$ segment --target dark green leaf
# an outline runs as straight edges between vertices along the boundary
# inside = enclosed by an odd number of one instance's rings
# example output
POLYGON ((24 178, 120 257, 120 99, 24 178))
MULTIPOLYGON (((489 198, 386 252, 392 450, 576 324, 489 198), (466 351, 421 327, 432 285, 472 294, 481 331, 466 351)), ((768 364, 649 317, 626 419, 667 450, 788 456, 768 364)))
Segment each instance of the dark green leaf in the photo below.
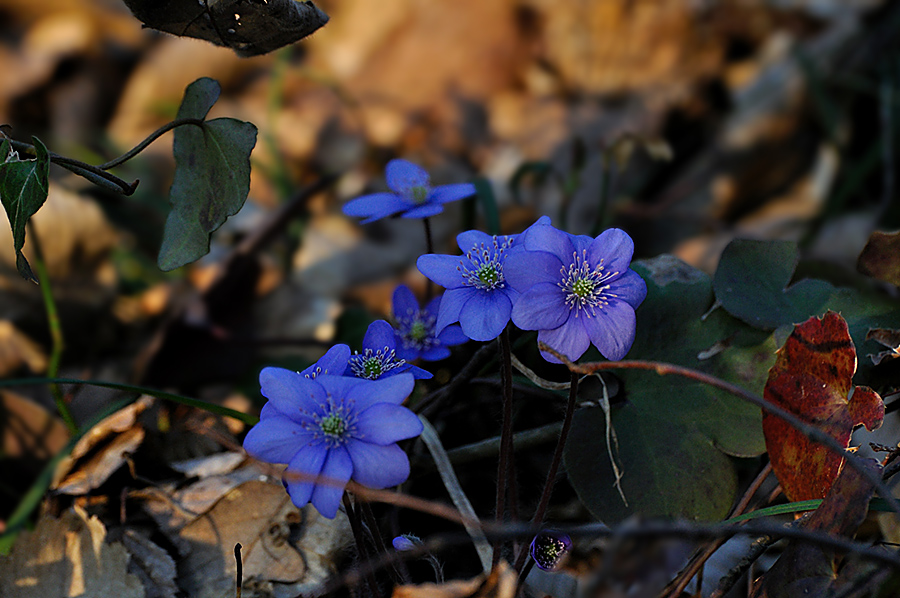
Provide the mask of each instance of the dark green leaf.
POLYGON ((15 159, 5 162, 10 154, 10 145, 7 139, 0 141, 0 159, 5 160, 0 165, 0 197, 8 217, 13 237, 17 268, 22 277, 37 282, 22 251, 25 241, 26 225, 29 219, 34 215, 47 199, 49 181, 49 157, 47 149, 39 139, 33 138, 36 156, 34 160, 21 160, 15 159))
MULTIPOLYGON (((682 378, 638 371, 619 371, 626 403, 612 408, 612 423, 618 438, 618 461, 624 473, 622 488, 629 503, 626 508, 613 484, 614 479, 606 447, 604 413, 597 407, 577 411, 566 447, 565 462, 570 481, 589 510, 604 521, 619 521, 637 512, 644 515, 710 520, 724 517, 736 493, 736 475, 733 464, 727 455, 751 457, 765 452, 759 409, 724 392, 682 378)), ((668 255, 634 264, 634 269, 647 281, 648 297, 637 311, 637 335, 628 358, 664 361, 704 371, 761 393, 777 347, 769 333, 757 331, 719 309, 704 318, 714 299, 710 277, 668 255)))
MULTIPOLYGON (((176 169, 170 193, 172 208, 166 223, 158 263, 161 269, 168 271, 196 260, 208 253, 210 234, 221 226, 227 218, 241 210, 249 192, 250 170, 249 156, 256 142, 257 130, 253 124, 229 118, 220 118, 197 125, 186 125, 175 129, 174 150, 176 169)), ((220 91, 218 83, 212 79, 202 78, 189 85, 177 117, 203 119, 217 99, 220 91)))
POLYGON ((829 283, 818 280, 802 280, 786 288, 797 265, 798 251, 795 243, 788 241, 735 240, 727 246, 723 253, 713 282, 716 298, 728 313, 755 327, 763 329, 773 329, 782 325, 802 322, 823 311, 825 303, 834 289, 829 283))

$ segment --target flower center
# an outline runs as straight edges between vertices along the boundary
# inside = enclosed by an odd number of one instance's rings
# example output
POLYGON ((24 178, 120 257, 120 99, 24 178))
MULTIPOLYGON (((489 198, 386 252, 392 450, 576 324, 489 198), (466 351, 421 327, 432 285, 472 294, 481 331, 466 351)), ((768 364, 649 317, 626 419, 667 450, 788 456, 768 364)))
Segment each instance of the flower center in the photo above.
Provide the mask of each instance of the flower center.
POLYGON ((437 318, 424 311, 411 309, 403 316, 396 315, 397 326, 404 348, 408 349, 412 348, 418 351, 424 351, 441 344, 434 336, 434 328, 437 318))
POLYGON ((320 428, 324 434, 338 439, 342 437, 346 429, 346 425, 342 417, 338 414, 332 413, 320 421, 320 428))
POLYGON ((490 291, 507 287, 503 273, 503 264, 508 254, 508 250, 513 240, 509 237, 501 237, 493 236, 491 247, 486 247, 485 243, 480 243, 467 252, 465 257, 470 265, 466 265, 465 260, 460 260, 460 264, 457 268, 468 285, 481 290, 490 291))
POLYGON ((568 550, 570 541, 567 536, 563 539, 550 533, 541 533, 534 539, 531 549, 531 553, 537 564, 542 570, 552 571, 556 569, 561 559, 568 550))
POLYGON ((396 359, 395 351, 387 347, 374 351, 370 349, 365 349, 363 354, 357 353, 350 358, 350 366, 351 370, 356 377, 372 380, 376 380, 389 371, 402 366, 406 363, 404 359, 396 359))
POLYGON ((310 414, 304 410, 304 412, 310 419, 304 424, 304 428, 313 434, 316 439, 321 439, 330 449, 342 445, 351 437, 356 435, 356 429, 357 417, 352 404, 336 403, 333 398, 329 395, 326 403, 319 406, 319 413, 310 414))
POLYGON ((420 204, 424 203, 427 199, 428 195, 428 187, 424 186, 415 186, 410 189, 411 194, 413 202, 420 204))
POLYGON ((588 262, 587 251, 583 250, 581 256, 573 252, 573 260, 567 269, 564 265, 560 272, 562 278, 557 285, 564 291, 566 304, 569 308, 584 312, 588 318, 596 315, 596 309, 601 310, 607 305, 612 294, 606 292, 610 287, 608 281, 616 277, 620 273, 606 271, 602 260, 593 268, 588 262))

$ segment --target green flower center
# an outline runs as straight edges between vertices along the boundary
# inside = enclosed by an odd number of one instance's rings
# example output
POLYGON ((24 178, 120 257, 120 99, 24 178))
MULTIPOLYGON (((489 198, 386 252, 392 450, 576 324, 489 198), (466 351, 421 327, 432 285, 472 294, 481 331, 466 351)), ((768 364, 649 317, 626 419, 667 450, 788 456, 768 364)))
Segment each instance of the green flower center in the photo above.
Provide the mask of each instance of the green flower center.
POLYGON ((372 358, 364 361, 363 366, 363 370, 366 378, 371 379, 377 379, 381 375, 383 370, 381 360, 377 358, 372 358))
POLYGON ((484 287, 491 288, 499 281, 500 277, 496 267, 492 264, 485 264, 478 269, 476 273, 481 283, 484 287))
POLYGON ((320 427, 323 433, 329 436, 337 439, 342 438, 347 428, 344 420, 338 413, 333 413, 320 420, 320 427))
POLYGON ((428 187, 422 186, 417 186, 410 189, 413 201, 418 204, 424 203, 426 201, 428 194, 428 187))
POLYGON ((579 297, 584 298, 588 297, 593 291, 595 286, 594 282, 589 279, 578 279, 572 284, 571 291, 579 297))
POLYGON ((409 337, 415 341, 419 343, 425 340, 428 334, 428 330, 423 322, 416 320, 412 325, 409 330, 409 337))

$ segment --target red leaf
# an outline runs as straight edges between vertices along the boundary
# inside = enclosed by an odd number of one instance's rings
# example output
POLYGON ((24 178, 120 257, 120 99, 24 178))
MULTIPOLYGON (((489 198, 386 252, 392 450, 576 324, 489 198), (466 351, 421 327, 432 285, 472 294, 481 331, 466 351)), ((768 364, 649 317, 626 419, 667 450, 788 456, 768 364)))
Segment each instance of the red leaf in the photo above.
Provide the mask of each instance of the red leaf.
MULTIPOLYGON (((871 431, 881 426, 884 415, 884 405, 879 395, 867 387, 852 387, 852 377, 856 369, 856 352, 845 321, 840 315, 830 311, 821 319, 813 317, 796 327, 777 355, 775 364, 770 370, 764 393, 765 399, 793 413, 829 434, 847 448, 853 427, 861 424, 871 431)), ((763 428, 767 449, 775 473, 788 499, 794 501, 823 498, 836 478, 844 459, 820 444, 812 442, 778 417, 763 413, 763 428)))

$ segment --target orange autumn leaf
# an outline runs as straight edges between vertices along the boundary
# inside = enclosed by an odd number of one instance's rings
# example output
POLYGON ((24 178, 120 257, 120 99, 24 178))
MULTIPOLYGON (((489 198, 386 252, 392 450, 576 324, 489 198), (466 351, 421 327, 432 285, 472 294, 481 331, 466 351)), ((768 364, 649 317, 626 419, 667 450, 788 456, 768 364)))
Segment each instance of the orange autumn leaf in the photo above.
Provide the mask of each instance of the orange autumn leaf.
MULTIPOLYGON (((848 446, 853 428, 861 424, 871 431, 881 426, 884 415, 884 404, 879 395, 868 387, 853 387, 852 377, 856 370, 856 352, 845 321, 839 314, 830 311, 821 319, 814 317, 797 326, 778 353, 775 364, 770 370, 764 393, 765 399, 791 412, 829 434, 844 447, 848 446)), ((814 443, 778 417, 763 413, 763 428, 767 450, 775 473, 788 499, 794 501, 823 498, 838 475, 844 459, 820 444, 814 443)))

